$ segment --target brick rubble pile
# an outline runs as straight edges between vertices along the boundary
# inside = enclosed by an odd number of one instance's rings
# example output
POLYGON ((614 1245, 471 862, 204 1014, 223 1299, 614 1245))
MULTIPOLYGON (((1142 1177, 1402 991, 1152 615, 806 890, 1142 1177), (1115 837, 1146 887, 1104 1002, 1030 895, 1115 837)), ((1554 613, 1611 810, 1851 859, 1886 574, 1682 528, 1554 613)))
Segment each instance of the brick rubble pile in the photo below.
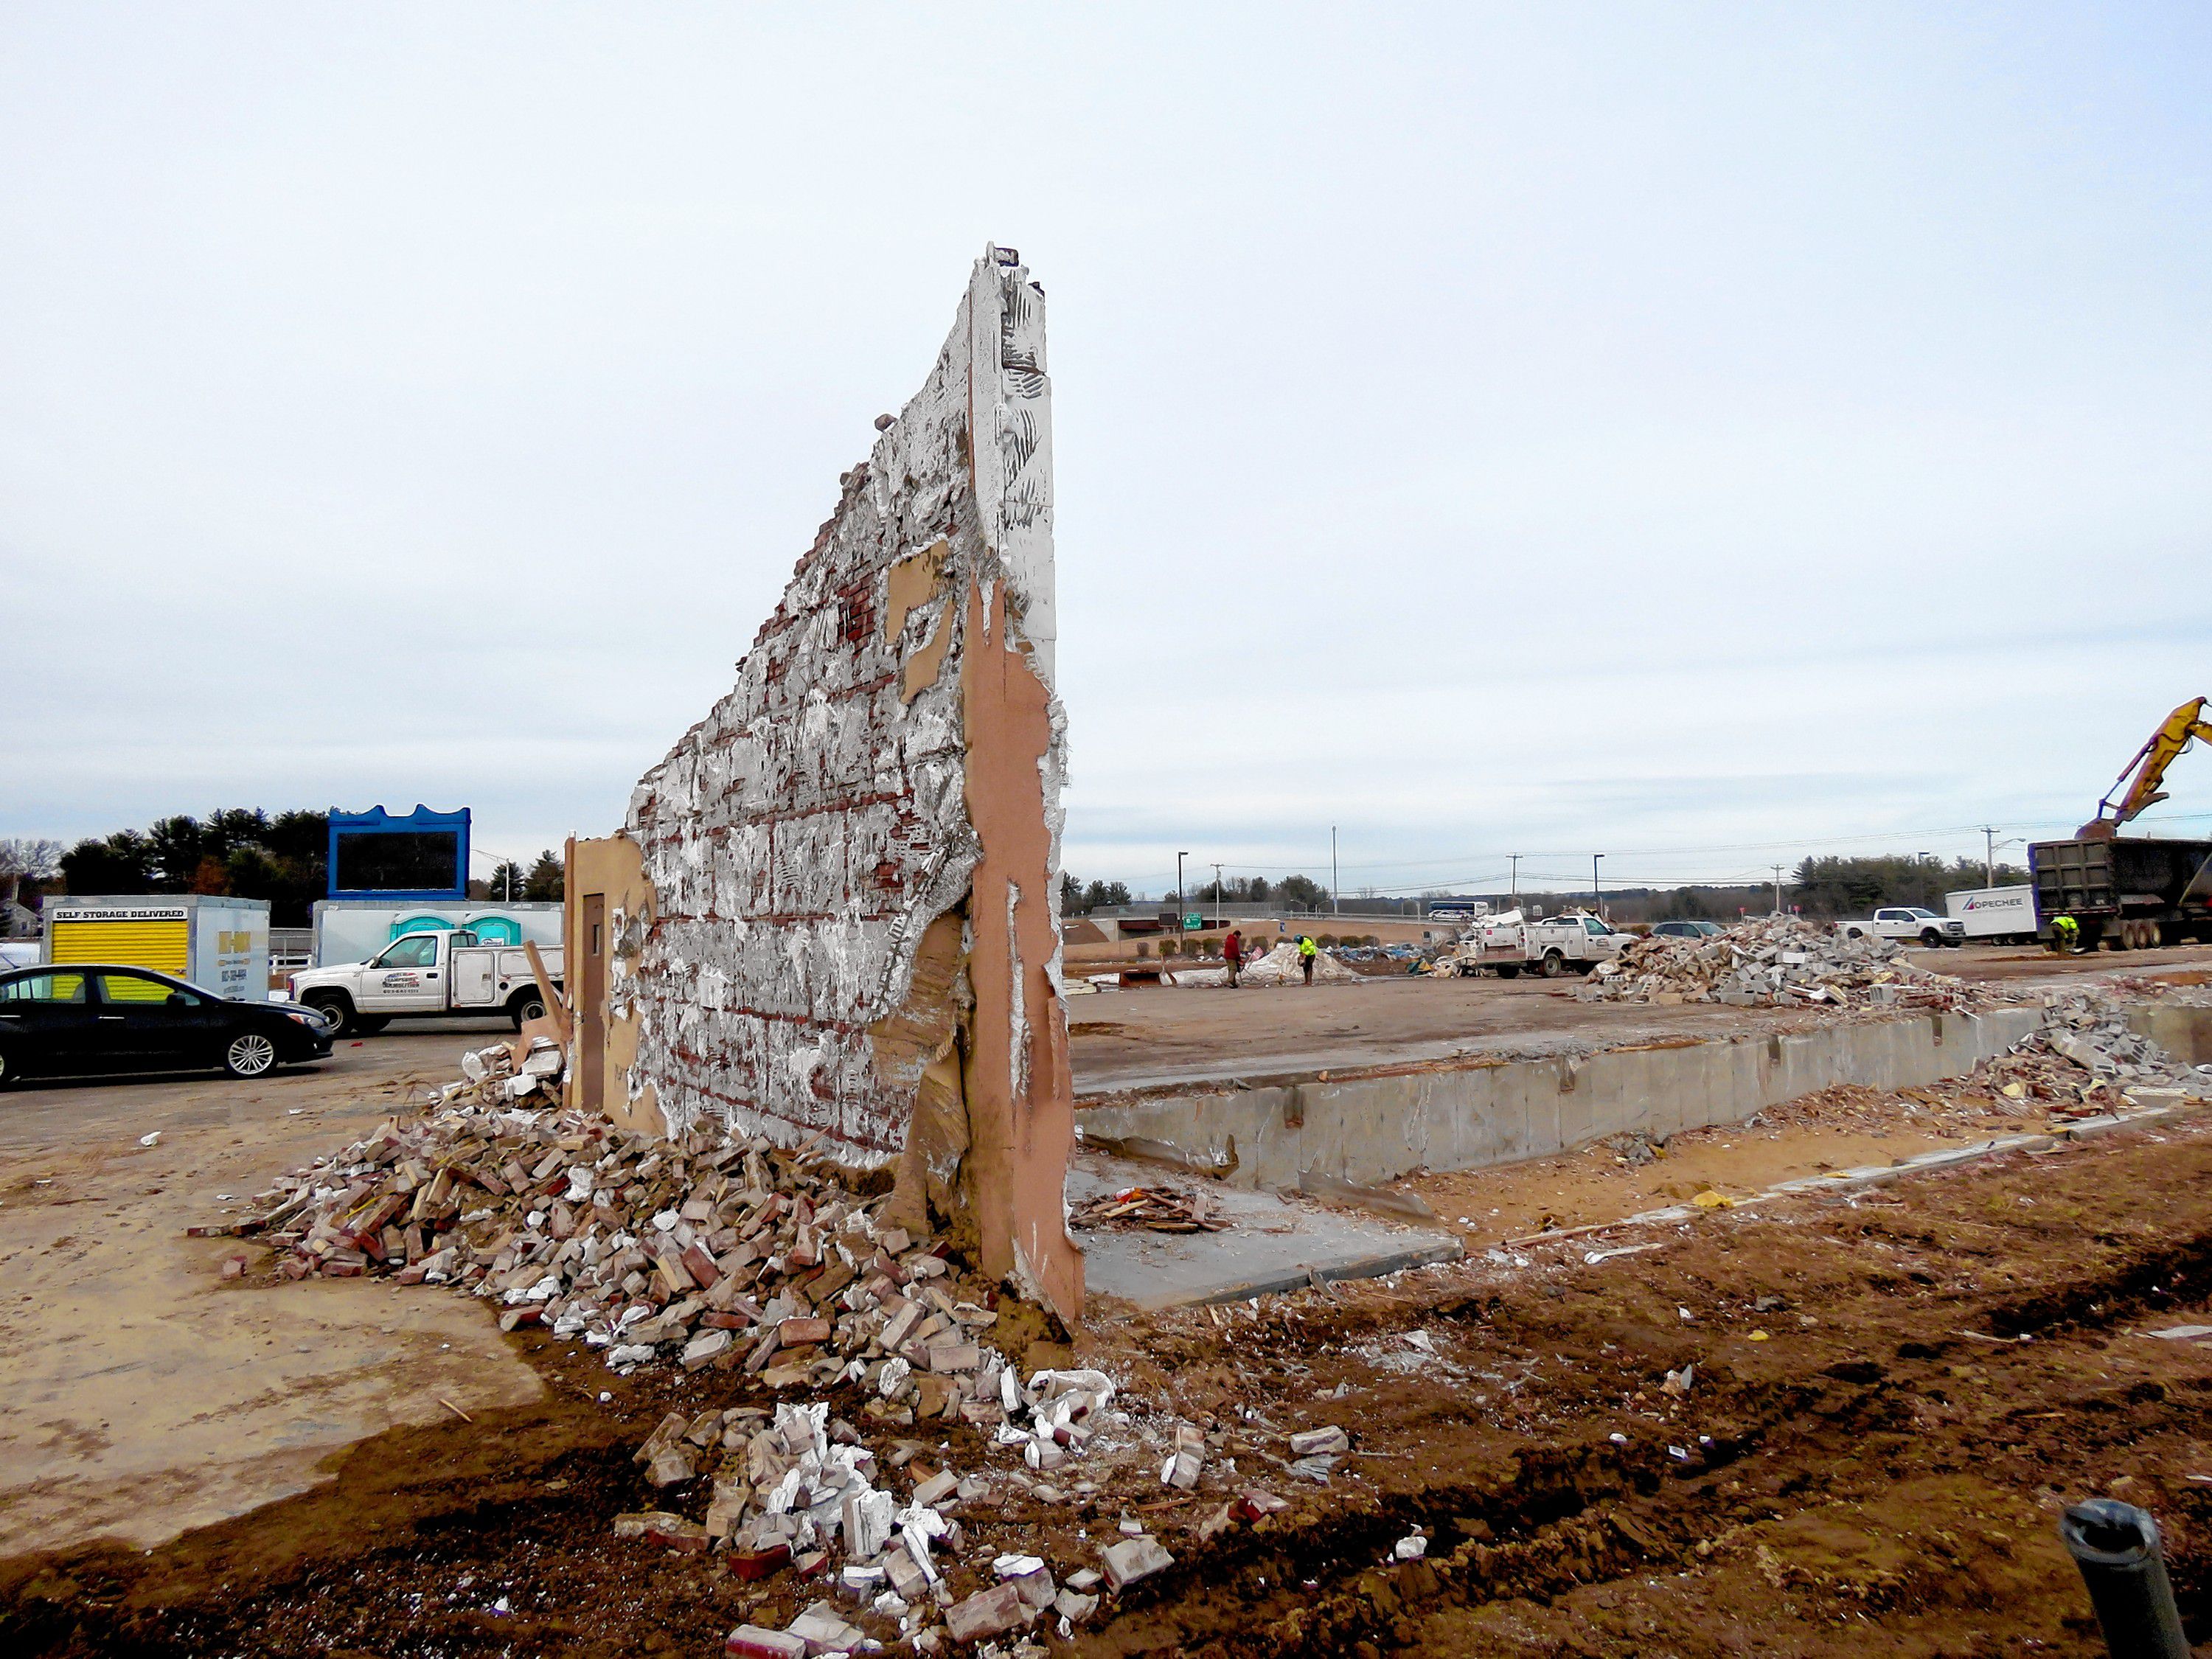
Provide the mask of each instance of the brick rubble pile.
POLYGON ((1987 994, 1953 976, 1930 972, 1905 961, 1905 948, 1894 941, 1876 939, 1850 939, 1821 925, 1793 917, 1753 920, 1703 940, 1653 936, 1630 944, 1615 960, 1599 966, 1577 993, 1583 1000, 1655 1003, 1718 1002, 1742 1005, 1963 1010, 1982 1005, 1987 994))
POLYGON ((400 1282, 449 1285, 498 1303, 502 1329, 537 1324, 601 1349, 617 1370, 672 1358, 689 1369, 738 1365, 775 1386, 823 1383, 872 1357, 909 1352, 933 1407, 982 1397, 978 1334, 997 1322, 995 1291, 958 1285, 943 1241, 917 1238, 882 1219, 890 1196, 856 1198, 825 1160, 757 1139, 731 1143, 702 1131, 676 1143, 552 1105, 490 1104, 531 1074, 488 1073, 417 1121, 388 1120, 367 1139, 275 1183, 263 1213, 215 1231, 259 1237, 278 1250, 278 1271, 292 1278, 389 1273, 400 1282))
MULTIPOLYGON (((884 1217, 890 1195, 859 1196, 817 1155, 698 1133, 673 1142, 559 1107, 557 1052, 525 1042, 478 1050, 419 1120, 388 1119, 368 1137, 275 1183, 249 1217, 192 1232, 255 1237, 276 1249, 277 1273, 291 1278, 388 1275, 398 1283, 444 1285, 496 1303, 503 1330, 534 1326, 598 1348, 618 1371, 663 1363, 787 1395, 770 1405, 670 1413, 635 1455, 658 1507, 617 1516, 614 1532, 681 1551, 715 1552, 744 1581, 791 1571, 832 1591, 779 1631, 743 1627, 730 1637, 730 1653, 799 1656, 904 1638, 923 1652, 1048 1625, 1064 1638, 1122 1587, 1174 1565, 1174 1555, 1141 1525, 1127 1519, 1089 1563, 1063 1574, 1034 1554, 977 1554, 958 1516, 1012 1485, 1052 1502, 1098 1451, 1102 1481, 1133 1459, 1145 1482, 1218 1498, 1201 1538, 1283 1510, 1284 1500, 1241 1480, 1218 1440, 1183 1422, 1141 1420, 1115 1405, 1115 1383, 1096 1369, 1037 1369, 1025 1379, 988 1338, 1000 1317, 999 1291, 964 1276, 943 1238, 917 1238, 884 1217), (935 1421, 969 1424, 1007 1467, 962 1474, 921 1461, 927 1443, 901 1439, 881 1463, 861 1438, 935 1421), (807 1394, 848 1389, 859 1428, 807 1394), (696 1519, 675 1511, 681 1492, 706 1499, 696 1519)), ((1343 1436, 1322 1447, 1295 1436, 1281 1467, 1325 1482, 1343 1436)))

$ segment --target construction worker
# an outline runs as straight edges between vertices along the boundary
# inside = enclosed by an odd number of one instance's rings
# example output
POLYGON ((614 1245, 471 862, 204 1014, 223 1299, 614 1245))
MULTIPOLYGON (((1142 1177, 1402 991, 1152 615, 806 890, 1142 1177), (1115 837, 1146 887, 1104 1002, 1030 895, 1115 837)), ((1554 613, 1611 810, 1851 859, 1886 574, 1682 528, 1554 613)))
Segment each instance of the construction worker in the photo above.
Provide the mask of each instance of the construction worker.
POLYGON ((2079 954, 2079 924, 2071 915, 2063 915, 2055 919, 2052 924, 2052 947, 2058 954, 2079 954))
POLYGON ((1227 933, 1223 942, 1223 952, 1229 987, 1234 988, 1238 985, 1243 951, 1243 943, 1240 932, 1233 927, 1227 933))
POLYGON ((1310 988, 1313 985, 1318 948, 1311 936, 1301 934, 1298 941, 1297 952, 1305 986, 1310 988))

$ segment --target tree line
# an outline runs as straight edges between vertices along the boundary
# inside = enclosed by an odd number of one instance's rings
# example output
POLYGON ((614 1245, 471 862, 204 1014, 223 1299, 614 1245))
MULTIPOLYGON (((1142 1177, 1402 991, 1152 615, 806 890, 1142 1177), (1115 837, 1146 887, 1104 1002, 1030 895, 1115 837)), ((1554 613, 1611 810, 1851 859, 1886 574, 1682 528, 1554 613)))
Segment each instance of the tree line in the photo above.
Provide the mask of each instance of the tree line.
MULTIPOLYGON (((1917 906, 1943 915, 1946 893, 1990 885, 1989 868, 1981 860, 1958 859, 1948 864, 1931 857, 1805 858, 1798 866, 1789 890, 1791 899, 1809 915, 1828 919, 1863 915, 1879 906, 1917 906)), ((2026 869, 2002 862, 1995 866, 1996 886, 2024 884, 2029 878, 2026 869)))
MULTIPOLYGON (((1235 902, 1273 905, 1285 909, 1316 909, 1329 903, 1329 889, 1304 874, 1294 874, 1271 884, 1265 877, 1236 878, 1211 881, 1190 889, 1188 902, 1200 906, 1235 902)), ((1086 884, 1073 874, 1063 873, 1061 886, 1063 915, 1082 915, 1101 908, 1135 902, 1126 884, 1093 880, 1086 884)), ((1162 909, 1179 909, 1184 902, 1184 895, 1170 890, 1158 901, 1162 909)))
MULTIPOLYGON (((328 895, 328 812, 318 810, 221 809, 200 818, 181 814, 160 818, 146 828, 82 839, 65 849, 55 842, 20 840, 0 842, 0 896, 27 902, 58 882, 61 892, 76 896, 198 893, 269 901, 273 927, 309 927, 314 902, 328 895)), ((498 901, 560 901, 564 889, 562 859, 547 848, 526 866, 513 860, 501 862, 489 880, 471 879, 465 888, 470 898, 498 901)))

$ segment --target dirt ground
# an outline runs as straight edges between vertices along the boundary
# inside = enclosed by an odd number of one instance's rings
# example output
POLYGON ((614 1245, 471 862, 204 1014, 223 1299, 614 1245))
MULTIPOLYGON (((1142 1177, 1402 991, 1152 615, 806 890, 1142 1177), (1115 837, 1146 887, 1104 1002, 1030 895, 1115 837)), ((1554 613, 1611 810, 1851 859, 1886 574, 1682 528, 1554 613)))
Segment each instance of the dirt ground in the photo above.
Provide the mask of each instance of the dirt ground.
POLYGON ((402 1109, 422 1080, 447 1074, 464 1037, 417 1035, 341 1048, 329 1065, 246 1084, 211 1076, 27 1087, 0 1095, 0 1279, 8 1317, 0 1323, 0 1554, 106 1534, 145 1546, 314 1484, 329 1454, 393 1425, 451 1414, 441 1396, 465 1410, 516 1404, 538 1393, 537 1376, 500 1340, 479 1310, 451 1298, 410 1297, 370 1280, 319 1281, 278 1302, 220 1273, 226 1257, 264 1255, 234 1241, 186 1238, 186 1227, 219 1218, 224 1194, 252 1194, 271 1176, 402 1109))
MULTIPOLYGON (((1580 981, 1397 975, 1336 985, 1243 989, 1144 988, 1070 999, 1073 1049, 1078 1094, 1093 1096, 1189 1080, 1262 1077, 1492 1054, 1529 1057, 1662 1040, 1802 1029, 1828 1017, 1813 1010, 1580 1002, 1573 994, 1580 981)), ((2018 948, 1977 947, 1910 953, 1911 961, 1932 969, 2022 991, 2121 973, 2187 980, 2212 969, 2212 946, 2066 957, 2018 948)))
MULTIPOLYGON (((1490 1171, 1408 1181, 1468 1242, 1469 1261, 1376 1283, 1163 1316, 1099 1305, 1075 1355, 1113 1371, 1139 1425, 1196 1422, 1213 1443, 1199 1492, 1171 1494, 1142 1447, 1103 1443, 1061 1496, 1024 1491, 1012 1455, 963 1424, 942 1427, 925 1456, 994 1482, 959 1514, 968 1564, 1018 1547, 1072 1572, 1133 1516, 1178 1558, 1053 1651, 1103 1655, 2091 1654, 2100 1651, 2079 1581, 2052 1531, 2062 1503, 2112 1492, 2156 1514, 2192 1635, 2212 1635, 2212 1349, 2150 1333, 2212 1319, 2212 1122, 2189 1117, 1860 1190, 1701 1212, 1692 1222, 1528 1243, 1538 1228, 1604 1222, 1710 1190, 1742 1197, 1791 1176, 1892 1160, 1997 1130, 1902 1097, 1841 1090, 1750 1124, 1490 1171), (1322 1485, 1288 1471, 1283 1435, 1332 1422, 1352 1431, 1355 1452, 1322 1485), (1291 1501, 1284 1513, 1201 1540, 1197 1522, 1254 1482, 1291 1501), (1426 1559, 1386 1565, 1392 1543, 1421 1529, 1426 1559)), ((781 1578, 744 1585, 717 1562, 611 1536, 616 1513, 657 1506, 697 1514, 704 1492, 648 1488, 629 1454, 667 1410, 770 1401, 740 1372, 611 1374, 590 1354, 526 1330, 502 1337, 482 1302, 365 1280, 275 1285, 219 1277, 235 1242, 183 1239, 182 1226, 402 1106, 422 1080, 446 1076, 465 1037, 406 1036, 344 1050, 326 1073, 21 1091, 0 1113, 0 1243, 15 1316, 0 1336, 0 1650, 27 1655, 711 1655, 738 1622, 783 1623, 827 1589, 781 1578)), ((860 1422, 859 1400, 830 1393, 833 1412, 860 1422)))

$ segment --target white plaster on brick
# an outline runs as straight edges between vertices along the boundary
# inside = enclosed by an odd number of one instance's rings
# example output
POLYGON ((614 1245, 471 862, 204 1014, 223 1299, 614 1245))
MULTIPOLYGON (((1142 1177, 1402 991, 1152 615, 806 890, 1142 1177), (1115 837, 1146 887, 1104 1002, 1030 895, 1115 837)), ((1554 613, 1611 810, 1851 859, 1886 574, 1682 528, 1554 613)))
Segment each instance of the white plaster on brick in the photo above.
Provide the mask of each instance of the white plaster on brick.
MULTIPOLYGON (((1009 251, 989 248, 975 269, 955 326, 925 383, 842 484, 841 501, 738 670, 738 683, 637 786, 628 817, 656 895, 657 914, 628 969, 626 991, 640 1030, 637 1060, 624 1082, 633 1100, 650 1088, 673 1131, 708 1117, 790 1144, 817 1132, 848 1162, 879 1163, 899 1151, 914 1105, 876 1075, 866 1028, 904 1002, 926 924, 965 898, 980 851, 966 810, 960 671, 966 615, 957 598, 972 582, 986 598, 1005 585, 1008 637, 1051 687, 1056 629, 1052 562, 1051 440, 1042 294, 1009 251), (894 639, 881 626, 890 566, 942 540, 947 547, 942 589, 911 610, 894 639), (942 660, 909 703, 902 697, 903 664, 944 637, 942 660)), ((1051 749, 1039 767, 1052 838, 1052 911, 1056 918, 1066 718, 1054 698, 1051 749)), ((1017 1066, 1026 1066, 1032 1010, 1017 1005, 1017 1066)), ((1057 1000, 1061 967, 1055 951, 1049 982, 1057 1000)))

